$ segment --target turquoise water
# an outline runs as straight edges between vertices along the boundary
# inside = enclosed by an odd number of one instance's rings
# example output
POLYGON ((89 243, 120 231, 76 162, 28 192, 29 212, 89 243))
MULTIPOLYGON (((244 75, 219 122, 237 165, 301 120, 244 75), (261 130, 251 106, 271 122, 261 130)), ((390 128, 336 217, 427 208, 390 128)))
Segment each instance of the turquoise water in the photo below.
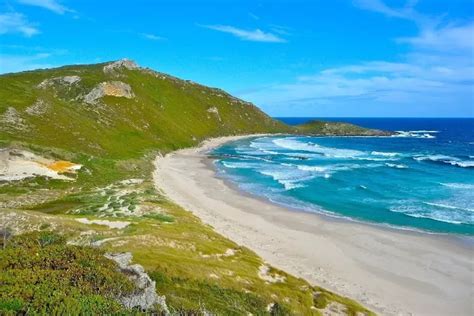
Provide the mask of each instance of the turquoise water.
POLYGON ((276 203, 307 211, 320 213, 362 221, 433 232, 474 235, 474 143, 473 120, 449 121, 443 122, 437 121, 435 126, 426 121, 419 129, 409 129, 415 122, 394 124, 391 128, 399 131, 396 137, 322 137, 288 136, 262 137, 242 140, 226 144, 212 153, 220 158, 216 162, 220 175, 230 180, 247 192, 267 198, 276 203))

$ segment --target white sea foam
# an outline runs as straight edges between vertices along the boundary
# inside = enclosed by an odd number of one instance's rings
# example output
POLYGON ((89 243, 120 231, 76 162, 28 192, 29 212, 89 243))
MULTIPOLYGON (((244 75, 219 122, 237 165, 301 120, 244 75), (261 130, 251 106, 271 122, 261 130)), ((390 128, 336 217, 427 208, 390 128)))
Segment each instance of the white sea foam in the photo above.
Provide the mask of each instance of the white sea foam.
POLYGON ((459 225, 459 224, 463 224, 463 220, 456 220, 452 219, 452 215, 446 215, 445 213, 439 212, 433 212, 428 214, 416 213, 404 213, 408 216, 416 218, 424 218, 447 223, 459 225))
POLYGON ((302 165, 298 165, 297 168, 304 171, 310 171, 321 172, 325 172, 329 169, 327 167, 315 166, 302 165))
POLYGON ((320 145, 308 142, 309 143, 299 141, 291 138, 279 138, 272 140, 274 144, 282 148, 299 151, 303 151, 316 153, 321 154, 327 157, 340 158, 350 158, 362 155, 365 153, 357 150, 342 149, 320 146, 320 145))
POLYGON ((424 206, 410 204, 410 202, 405 202, 408 204, 402 205, 394 206, 390 208, 390 211, 399 213, 403 213, 404 215, 416 218, 422 218, 431 219, 440 222, 455 224, 473 224, 473 218, 471 213, 461 209, 455 208, 442 208, 434 209, 429 207, 434 205, 428 205, 428 207, 422 207, 424 206))
POLYGON ((371 153, 372 155, 388 157, 394 157, 400 155, 399 153, 391 152, 384 152, 372 151, 371 153))
POLYGON ((291 190, 297 188, 305 187, 305 185, 300 183, 309 180, 313 177, 309 176, 300 174, 296 174, 290 171, 285 170, 267 169, 264 170, 257 170, 260 174, 272 177, 277 182, 284 186, 285 190, 291 190))
POLYGON ((386 163, 385 165, 392 168, 402 169, 406 169, 409 167, 403 164, 400 164, 386 163))
POLYGON ((299 183, 294 182, 289 180, 288 181, 284 180, 280 180, 279 182, 283 184, 286 191, 287 190, 291 190, 293 189, 306 187, 306 185, 299 183))
POLYGON ((474 209, 461 207, 459 206, 452 205, 440 203, 428 202, 423 202, 424 204, 440 208, 450 209, 457 210, 472 212, 474 212, 474 209))
POLYGON ((357 160, 374 161, 394 161, 399 160, 398 158, 388 157, 383 158, 381 157, 353 157, 353 159, 357 160))
POLYGON ((456 158, 450 156, 442 155, 430 155, 426 156, 416 156, 412 159, 414 159, 418 161, 423 161, 427 160, 436 161, 441 161, 445 160, 456 159, 456 158))
POLYGON ((235 169, 248 169, 257 168, 260 166, 256 163, 237 162, 234 162, 222 161, 222 163, 226 168, 235 169))
POLYGON ((458 183, 440 183, 441 185, 452 188, 459 189, 474 190, 474 184, 458 183))
POLYGON ((438 133, 441 131, 435 130, 413 130, 415 131, 410 131, 408 132, 415 133, 438 133))
POLYGON ((257 155, 280 155, 289 157, 289 159, 294 160, 308 159, 315 158, 322 156, 322 154, 310 153, 305 153, 297 152, 297 153, 281 151, 283 148, 277 145, 272 141, 269 142, 268 139, 263 139, 267 142, 258 141, 262 139, 258 139, 253 141, 248 146, 256 150, 251 152, 247 150, 247 153, 253 153, 257 155))
POLYGON ((422 130, 418 131, 396 131, 397 134, 391 136, 394 137, 400 137, 405 138, 403 137, 410 138, 437 138, 433 135, 430 134, 433 133, 438 133, 438 131, 427 131, 422 130))
POLYGON ((466 168, 473 168, 474 166, 474 161, 447 161, 447 163, 452 164, 450 165, 466 168))
POLYGON ((470 168, 474 167, 474 161, 465 161, 458 158, 444 155, 429 155, 425 156, 416 156, 412 158, 418 161, 426 161, 439 162, 455 166, 466 168, 470 168))
POLYGON ((383 166, 382 164, 374 163, 370 164, 343 163, 339 164, 336 164, 320 166, 299 165, 295 165, 299 170, 312 172, 319 173, 332 174, 339 171, 348 171, 356 169, 367 168, 375 168, 383 166))

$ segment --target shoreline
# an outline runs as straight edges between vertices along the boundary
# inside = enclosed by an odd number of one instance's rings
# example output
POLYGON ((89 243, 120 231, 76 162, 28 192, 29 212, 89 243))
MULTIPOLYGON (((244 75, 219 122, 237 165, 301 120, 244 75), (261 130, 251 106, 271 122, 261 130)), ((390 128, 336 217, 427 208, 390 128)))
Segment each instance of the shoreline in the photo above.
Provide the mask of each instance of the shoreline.
POLYGON ((406 234, 412 234, 415 236, 433 236, 433 238, 442 238, 450 240, 462 246, 464 245, 467 249, 474 250, 474 236, 457 234, 426 231, 419 229, 410 227, 396 226, 384 223, 380 223, 365 221, 339 215, 314 211, 309 211, 296 207, 273 201, 265 197, 246 191, 230 180, 218 175, 218 168, 215 166, 213 157, 207 160, 203 160, 203 162, 207 167, 215 172, 215 178, 222 181, 226 186, 244 196, 261 201, 265 203, 269 203, 277 207, 283 208, 292 213, 303 213, 318 217, 322 220, 330 222, 347 222, 370 227, 376 229, 392 231, 396 233, 402 232, 406 234))
POLYGON ((180 150, 156 159, 154 177, 155 183, 170 199, 196 215, 204 222, 214 227, 216 231, 237 243, 253 250, 268 263, 317 285, 354 299, 384 315, 443 315, 447 314, 468 315, 472 313, 473 281, 473 265, 472 246, 463 244, 451 236, 424 233, 363 223, 287 208, 242 191, 232 184, 216 175, 215 167, 207 155, 208 151, 229 141, 262 135, 246 135, 217 138, 206 141, 199 147, 180 150))

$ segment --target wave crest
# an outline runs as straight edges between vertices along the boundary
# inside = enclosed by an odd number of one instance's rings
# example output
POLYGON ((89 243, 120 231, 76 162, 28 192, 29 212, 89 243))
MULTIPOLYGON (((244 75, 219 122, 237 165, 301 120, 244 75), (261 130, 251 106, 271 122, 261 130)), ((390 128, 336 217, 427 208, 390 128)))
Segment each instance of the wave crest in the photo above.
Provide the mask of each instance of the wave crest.
POLYGON ((466 168, 473 168, 474 166, 474 161, 470 160, 462 160, 456 157, 449 156, 443 155, 429 155, 425 156, 417 156, 413 157, 414 160, 419 161, 424 161, 438 163, 446 164, 459 167, 466 168))

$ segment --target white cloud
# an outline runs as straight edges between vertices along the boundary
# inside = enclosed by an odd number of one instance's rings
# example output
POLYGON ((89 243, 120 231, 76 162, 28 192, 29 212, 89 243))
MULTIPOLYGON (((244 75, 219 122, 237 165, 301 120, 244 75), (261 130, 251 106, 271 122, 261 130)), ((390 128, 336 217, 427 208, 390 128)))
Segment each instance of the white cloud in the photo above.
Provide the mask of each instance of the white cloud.
POLYGON ((443 27, 429 28, 422 29, 419 35, 415 37, 403 38, 398 39, 399 42, 405 42, 413 45, 420 49, 427 49, 441 51, 449 51, 456 52, 460 50, 463 51, 474 51, 474 21, 465 25, 448 25, 443 27))
POLYGON ((447 116, 474 116, 474 58, 474 48, 471 41, 465 42, 472 33, 474 23, 470 22, 464 25, 450 26, 431 30, 429 35, 422 33, 418 36, 403 41, 411 47, 411 52, 396 62, 377 60, 324 69, 312 75, 301 76, 292 82, 276 84, 259 90, 241 94, 242 98, 255 102, 271 113, 291 115, 297 111, 301 115, 333 115, 333 111, 345 113, 349 116, 372 115, 399 115, 403 113, 414 116, 428 116, 432 113, 447 116))
POLYGON ((154 34, 148 33, 142 33, 141 35, 145 38, 151 40, 156 41, 160 40, 164 40, 165 38, 154 34))
POLYGON ((373 115, 414 115, 414 111, 419 111, 416 115, 421 116, 428 116, 432 113, 439 114, 440 110, 450 112, 447 116, 456 114, 474 116, 474 109, 470 109, 465 105, 474 103, 474 83, 472 76, 474 69, 472 64, 454 64, 440 66, 436 64, 424 65, 409 62, 403 63, 389 63, 382 61, 375 61, 337 68, 325 69, 311 76, 299 77, 294 82, 278 84, 255 91, 239 95, 241 97, 260 105, 272 114, 295 116, 295 112, 301 115, 317 115, 330 116, 341 112, 348 116, 373 115))
POLYGON ((420 32, 415 36, 396 39, 399 44, 408 45, 409 52, 395 61, 374 60, 324 69, 312 75, 301 76, 291 82, 279 83, 249 92, 241 93, 240 97, 255 102, 272 114, 285 115, 323 115, 330 116, 336 113, 343 113, 347 116, 380 115, 395 115, 422 116, 438 115, 445 116, 474 116, 474 39, 474 20, 463 24, 441 22, 440 20, 421 14, 415 10, 416 1, 409 1, 402 8, 392 8, 379 0, 356 0, 356 5, 361 8, 383 14, 389 17, 403 19, 416 23, 420 32))
POLYGON ((40 7, 54 12, 59 14, 63 14, 66 12, 72 12, 74 11, 66 7, 57 1, 55 0, 18 0, 18 2, 22 4, 40 7))
POLYGON ((282 43, 286 42, 286 40, 276 35, 271 33, 265 32, 259 29, 251 30, 246 30, 226 25, 202 25, 202 27, 222 32, 231 34, 241 39, 242 40, 260 42, 265 42, 282 43))
POLYGON ((40 33, 38 29, 29 22, 24 15, 17 13, 4 13, 0 15, 0 34, 15 33, 20 33, 27 37, 30 37, 39 33, 40 33))
POLYGON ((45 60, 52 55, 49 53, 38 53, 33 55, 12 55, 0 54, 0 73, 6 73, 37 69, 42 68, 50 68, 54 66, 46 61, 45 60))
POLYGON ((385 4, 382 0, 355 0, 354 2, 359 8, 383 14, 389 17, 399 18, 404 19, 415 21, 415 22, 424 24, 429 22, 429 18, 417 12, 415 9, 417 2, 416 0, 410 0, 406 2, 405 6, 397 8, 390 7, 385 4))

